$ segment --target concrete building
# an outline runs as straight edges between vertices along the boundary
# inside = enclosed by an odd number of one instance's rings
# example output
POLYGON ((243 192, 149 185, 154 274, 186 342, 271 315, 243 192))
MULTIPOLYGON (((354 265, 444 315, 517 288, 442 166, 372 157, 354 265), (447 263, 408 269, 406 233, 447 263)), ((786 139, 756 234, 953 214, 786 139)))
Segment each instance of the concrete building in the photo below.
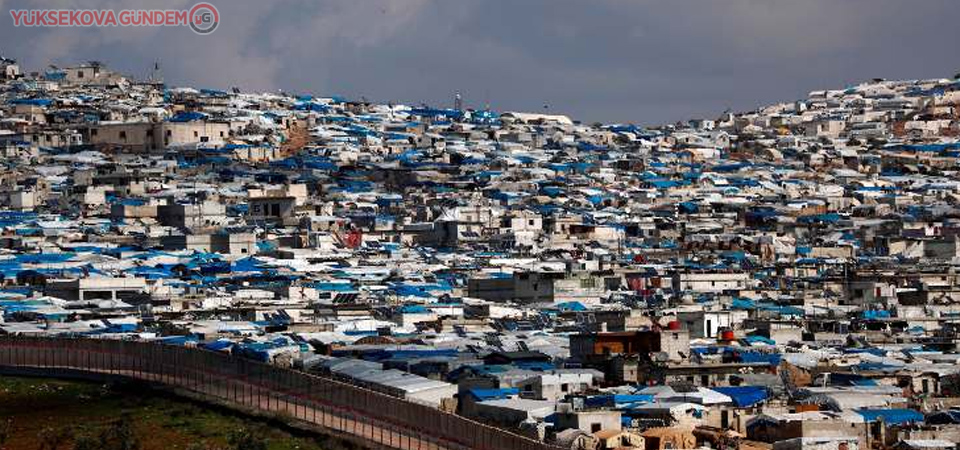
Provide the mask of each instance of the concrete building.
POLYGON ((89 278, 50 280, 46 283, 45 294, 62 299, 86 301, 91 300, 125 300, 135 298, 145 293, 146 289, 146 280, 141 278, 89 277, 89 278))

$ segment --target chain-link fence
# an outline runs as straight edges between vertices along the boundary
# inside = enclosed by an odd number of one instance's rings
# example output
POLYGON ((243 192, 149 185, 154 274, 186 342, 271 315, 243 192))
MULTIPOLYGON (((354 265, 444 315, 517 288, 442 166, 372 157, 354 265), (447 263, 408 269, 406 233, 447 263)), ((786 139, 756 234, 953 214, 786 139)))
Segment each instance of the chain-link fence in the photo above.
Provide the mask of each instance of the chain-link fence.
POLYGON ((256 413, 274 415, 288 421, 295 421, 378 447, 418 450, 465 449, 501 450, 555 450, 559 448, 427 406, 418 404, 333 379, 203 350, 139 341, 18 337, 2 337, 0 341, 0 365, 53 377, 70 372, 96 376, 114 376, 161 384, 205 400, 256 413))

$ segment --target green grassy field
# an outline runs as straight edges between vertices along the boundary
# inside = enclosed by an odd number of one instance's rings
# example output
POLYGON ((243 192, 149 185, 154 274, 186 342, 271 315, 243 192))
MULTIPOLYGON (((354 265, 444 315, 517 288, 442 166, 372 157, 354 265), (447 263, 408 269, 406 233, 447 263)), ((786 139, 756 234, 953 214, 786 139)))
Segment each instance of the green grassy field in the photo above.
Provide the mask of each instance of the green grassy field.
POLYGON ((210 407, 131 385, 108 385, 86 382, 31 378, 0 377, 0 450, 161 450, 176 449, 199 450, 338 450, 356 448, 350 444, 333 438, 314 436, 288 429, 281 425, 243 416, 218 408, 210 407))

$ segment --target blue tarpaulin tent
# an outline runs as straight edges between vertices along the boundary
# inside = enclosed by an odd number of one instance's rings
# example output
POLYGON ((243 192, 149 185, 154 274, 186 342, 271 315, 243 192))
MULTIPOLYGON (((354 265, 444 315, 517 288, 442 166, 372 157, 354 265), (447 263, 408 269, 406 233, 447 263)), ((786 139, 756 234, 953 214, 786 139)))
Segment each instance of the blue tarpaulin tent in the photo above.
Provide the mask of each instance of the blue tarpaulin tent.
POLYGON ((640 403, 650 403, 654 401, 654 395, 648 394, 602 394, 588 397, 585 401, 586 406, 593 407, 607 407, 614 408, 620 405, 632 405, 640 403))
POLYGON ((855 412, 862 416, 866 422, 872 422, 882 420, 885 424, 894 425, 918 422, 923 422, 924 418, 923 414, 917 411, 909 409, 859 409, 855 412))
POLYGON ((862 317, 865 319, 872 320, 884 318, 890 318, 891 316, 890 311, 882 310, 867 310, 862 312, 862 317))
POLYGON ((588 310, 582 303, 574 301, 560 303, 556 305, 559 310, 564 311, 569 311, 580 312, 588 310))
POLYGON ((779 366, 781 359, 781 355, 778 353, 770 353, 754 351, 745 351, 741 350, 735 351, 729 348, 727 350, 728 353, 733 353, 733 359, 743 363, 766 363, 772 366, 779 366))
POLYGON ((514 396, 519 395, 519 388, 503 388, 501 389, 471 389, 467 391, 469 395, 480 401, 504 399, 514 396))
POLYGON ((749 310, 756 309, 756 304, 752 300, 744 298, 734 298, 731 305, 731 309, 738 310, 749 310))
POLYGON ((763 344, 772 345, 776 344, 775 340, 762 336, 754 335, 749 336, 745 336, 744 340, 751 344, 759 343, 763 344))
POLYGON ((711 389, 722 394, 729 396, 737 407, 749 407, 762 402, 768 398, 768 394, 765 388, 758 386, 728 386, 724 387, 716 387, 711 389))

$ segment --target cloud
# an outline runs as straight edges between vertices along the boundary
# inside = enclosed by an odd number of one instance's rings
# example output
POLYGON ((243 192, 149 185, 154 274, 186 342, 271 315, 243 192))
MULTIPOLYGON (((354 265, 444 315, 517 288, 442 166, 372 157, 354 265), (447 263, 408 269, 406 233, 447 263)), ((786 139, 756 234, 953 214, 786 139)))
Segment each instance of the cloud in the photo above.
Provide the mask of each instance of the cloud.
MULTIPOLYGON (((0 27, 0 51, 19 59, 28 69, 95 59, 134 75, 144 75, 158 58, 169 83, 190 85, 337 94, 381 100, 448 105, 459 90, 471 107, 490 103, 494 108, 564 112, 585 121, 603 120, 660 123, 692 117, 715 116, 726 108, 745 109, 805 95, 809 90, 842 86, 872 77, 911 78, 950 76, 960 68, 954 48, 960 33, 951 21, 960 14, 960 3, 953 0, 804 0, 522 0, 284 0, 269 2, 211 0, 221 12, 221 24, 211 36, 198 36, 185 29, 53 29, 0 27)), ((122 9, 157 6, 152 1, 72 0, 57 5, 122 9)), ((0 0, 2 8, 50 7, 50 2, 35 0, 0 0)), ((194 1, 178 0, 163 4, 187 9, 194 1)))

